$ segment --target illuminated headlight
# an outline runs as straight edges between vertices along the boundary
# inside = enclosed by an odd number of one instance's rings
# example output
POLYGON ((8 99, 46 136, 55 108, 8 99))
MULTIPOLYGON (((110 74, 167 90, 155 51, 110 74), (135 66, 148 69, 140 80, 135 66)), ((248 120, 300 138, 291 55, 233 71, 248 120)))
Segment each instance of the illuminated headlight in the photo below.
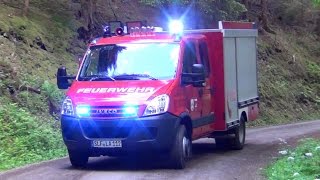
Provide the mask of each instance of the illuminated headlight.
POLYGON ((72 101, 68 96, 64 99, 62 106, 61 113, 62 115, 66 115, 73 116, 74 114, 73 106, 72 101))
POLYGON ((90 116, 90 106, 84 105, 78 105, 76 108, 76 114, 80 117, 85 117, 90 116))
POLYGON ((182 34, 184 29, 183 23, 181 21, 177 20, 172 20, 169 25, 169 30, 171 34, 182 34))
POLYGON ((160 95, 151 100, 147 106, 144 112, 144 116, 154 115, 163 113, 167 112, 169 105, 169 96, 164 94, 165 95, 160 95))

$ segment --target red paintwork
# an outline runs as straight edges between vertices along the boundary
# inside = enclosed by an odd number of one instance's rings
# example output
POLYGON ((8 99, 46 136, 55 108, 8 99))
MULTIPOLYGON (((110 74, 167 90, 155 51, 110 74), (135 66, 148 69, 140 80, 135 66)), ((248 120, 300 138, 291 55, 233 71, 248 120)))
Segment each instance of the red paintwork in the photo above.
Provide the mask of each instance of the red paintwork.
POLYGON ((206 33, 206 36, 211 40, 207 42, 208 44, 209 53, 212 72, 211 77, 211 82, 214 92, 213 96, 214 96, 213 104, 213 108, 215 116, 215 122, 217 123, 212 124, 212 128, 216 130, 225 130, 226 128, 225 115, 224 117, 225 112, 224 99, 225 101, 224 84, 224 78, 223 57, 223 35, 220 31, 215 33, 206 33))
MULTIPOLYGON (((177 73, 174 79, 165 81, 153 81, 149 80, 143 81, 108 81, 104 82, 98 81, 75 81, 68 92, 67 95, 73 100, 74 104, 83 104, 93 106, 121 106, 127 103, 132 103, 139 106, 138 116, 142 116, 148 102, 156 96, 162 94, 166 94, 170 96, 169 112, 178 116, 184 113, 188 113, 193 120, 207 115, 213 111, 215 118, 214 123, 208 125, 193 129, 193 133, 192 138, 195 139, 206 136, 216 130, 222 131, 226 130, 225 113, 224 73, 223 33, 219 32, 198 32, 194 34, 188 34, 182 37, 180 41, 181 49, 178 62, 177 73), (207 42, 211 73, 207 81, 207 85, 204 91, 206 98, 210 97, 211 101, 208 103, 203 101, 199 96, 199 89, 190 85, 186 86, 180 86, 181 78, 184 49, 186 41, 193 41, 196 43, 203 41, 207 42), (107 88, 154 88, 154 92, 146 92, 142 93, 128 92, 82 93, 76 93, 82 88, 107 88), (198 98, 197 106, 193 112, 190 108, 190 98, 198 98), (213 89, 213 94, 209 93, 213 89)), ((129 35, 104 38, 98 39, 95 44, 90 44, 90 46, 99 45, 135 42, 174 42, 174 37, 166 33, 157 33, 151 36, 146 36, 142 35, 138 37, 134 37, 129 35)), ((240 23, 235 25, 228 22, 224 24, 225 28, 249 28, 249 23, 240 23)), ((249 108, 249 119, 256 119, 258 112, 258 108, 256 104, 249 108)))
POLYGON ((107 38, 103 38, 99 39, 95 45, 113 44, 126 43, 135 41, 136 42, 173 42, 174 40, 173 36, 169 34, 165 33, 155 33, 157 34, 146 36, 148 35, 144 35, 132 36, 128 35, 120 36, 114 36, 107 38))
POLYGON ((254 24, 251 22, 235 22, 226 21, 222 22, 223 29, 252 29, 254 28, 254 24))
POLYGON ((96 81, 75 81, 70 88, 67 94, 72 100, 74 104, 80 105, 101 106, 120 106, 128 104, 140 105, 138 116, 141 116, 144 111, 145 105, 149 99, 161 94, 166 94, 168 89, 173 82, 173 80, 169 80, 167 81, 153 81, 151 84, 150 81, 96 81), (154 92, 128 92, 129 88, 154 88, 154 92), (110 92, 109 93, 107 89, 101 93, 101 88, 117 88, 116 92, 110 92), (84 93, 80 90, 84 88, 90 89, 94 91, 84 93))
POLYGON ((253 104, 252 106, 251 104, 248 108, 248 120, 251 121, 256 120, 258 118, 259 108, 258 104, 253 104))

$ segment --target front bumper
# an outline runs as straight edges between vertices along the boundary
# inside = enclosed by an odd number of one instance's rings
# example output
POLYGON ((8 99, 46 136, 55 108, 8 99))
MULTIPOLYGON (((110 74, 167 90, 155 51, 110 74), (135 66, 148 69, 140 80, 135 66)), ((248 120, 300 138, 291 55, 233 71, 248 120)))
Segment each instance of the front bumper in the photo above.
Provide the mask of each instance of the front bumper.
POLYGON ((66 116, 61 116, 61 124, 63 139, 66 145, 69 150, 75 150, 87 153, 91 156, 108 155, 117 155, 126 154, 132 152, 137 152, 146 151, 150 152, 159 151, 168 151, 174 142, 176 132, 180 122, 180 118, 169 113, 166 113, 161 115, 131 119, 82 119, 66 116), (92 147, 92 139, 122 140, 122 148, 98 148, 92 147))

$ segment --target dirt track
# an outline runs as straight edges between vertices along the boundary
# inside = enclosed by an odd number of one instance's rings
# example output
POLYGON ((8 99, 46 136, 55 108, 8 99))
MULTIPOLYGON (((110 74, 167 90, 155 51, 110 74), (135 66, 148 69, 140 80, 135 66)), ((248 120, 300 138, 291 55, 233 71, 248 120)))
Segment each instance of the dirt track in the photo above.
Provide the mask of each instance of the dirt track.
POLYGON ((298 139, 305 137, 320 137, 320 120, 310 122, 295 124, 248 130, 246 147, 241 151, 225 151, 216 149, 214 143, 214 139, 202 139, 195 142, 193 146, 194 153, 194 157, 187 165, 186 169, 182 170, 174 170, 166 169, 164 165, 158 161, 138 158, 110 158, 106 157, 98 158, 91 158, 87 168, 82 170, 73 169, 70 164, 67 158, 42 163, 0 173, 0 180, 5 179, 28 179, 32 180, 55 179, 92 179, 96 180, 103 179, 110 179, 114 180, 123 179, 181 179, 185 180, 190 179, 225 179, 229 180, 256 179, 263 179, 260 170, 276 156, 278 155, 278 151, 288 146, 294 145, 298 139))

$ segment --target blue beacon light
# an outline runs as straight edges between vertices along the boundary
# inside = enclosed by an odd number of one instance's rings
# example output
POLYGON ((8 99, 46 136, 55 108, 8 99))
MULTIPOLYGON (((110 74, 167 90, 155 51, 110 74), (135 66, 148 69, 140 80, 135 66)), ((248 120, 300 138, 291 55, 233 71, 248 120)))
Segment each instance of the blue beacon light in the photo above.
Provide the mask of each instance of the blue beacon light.
POLYGON ((124 113, 126 116, 137 115, 137 108, 132 106, 127 106, 125 107, 124 108, 124 113))
POLYGON ((169 24, 169 32, 172 34, 177 35, 181 35, 183 32, 184 28, 183 23, 179 20, 172 20, 169 24))
POLYGON ((86 117, 90 116, 90 107, 89 106, 85 106, 81 105, 82 106, 77 106, 76 108, 76 112, 78 116, 82 117, 86 117))

